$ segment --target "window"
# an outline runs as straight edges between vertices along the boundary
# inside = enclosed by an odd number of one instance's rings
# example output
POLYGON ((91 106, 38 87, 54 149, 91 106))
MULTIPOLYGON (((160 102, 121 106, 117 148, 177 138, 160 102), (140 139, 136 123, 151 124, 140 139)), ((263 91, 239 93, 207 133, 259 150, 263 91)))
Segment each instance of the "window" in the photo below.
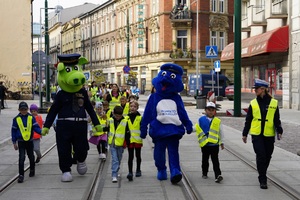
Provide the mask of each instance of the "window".
POLYGON ((212 12, 225 13, 226 11, 226 3, 225 1, 227 0, 211 0, 211 10, 212 12))
POLYGON ((210 41, 210 45, 214 46, 218 46, 218 51, 222 51, 225 47, 225 39, 226 33, 221 31, 211 31, 210 41))
POLYGON ((177 48, 181 48, 182 50, 186 50, 187 48, 187 30, 178 30, 177 33, 177 48))

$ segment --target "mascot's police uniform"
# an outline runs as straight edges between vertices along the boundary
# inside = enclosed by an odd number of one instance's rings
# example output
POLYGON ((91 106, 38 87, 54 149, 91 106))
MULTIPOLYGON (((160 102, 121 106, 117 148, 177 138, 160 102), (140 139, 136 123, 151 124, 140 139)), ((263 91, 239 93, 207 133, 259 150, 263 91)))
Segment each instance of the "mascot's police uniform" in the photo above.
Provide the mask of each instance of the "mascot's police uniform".
POLYGON ((183 89, 182 77, 183 71, 182 67, 178 65, 170 63, 167 63, 161 66, 161 70, 158 74, 151 82, 156 90, 157 91, 150 96, 145 109, 141 124, 141 138, 145 138, 147 134, 148 124, 150 124, 149 130, 149 134, 155 144, 154 151, 154 156, 155 164, 158 170, 157 175, 158 180, 167 180, 166 163, 166 149, 168 150, 169 166, 170 167, 171 181, 174 185, 182 179, 182 175, 179 160, 179 141, 186 132, 189 134, 193 131, 192 123, 189 118, 186 111, 181 97, 178 93, 182 91, 183 89))
POLYGON ((73 180, 71 175, 72 157, 72 146, 77 158, 77 172, 82 175, 86 173, 87 169, 85 162, 89 148, 87 137, 87 117, 86 110, 90 116, 95 127, 100 132, 102 129, 89 99, 87 92, 83 87, 85 81, 85 77, 82 71, 81 65, 88 63, 87 59, 78 54, 67 54, 58 56, 59 62, 57 66, 58 76, 58 83, 61 89, 57 94, 47 116, 42 133, 44 135, 48 134, 50 128, 57 114, 58 116, 56 127, 56 138, 59 160, 59 166, 63 174, 62 173, 61 182, 69 182, 73 180))

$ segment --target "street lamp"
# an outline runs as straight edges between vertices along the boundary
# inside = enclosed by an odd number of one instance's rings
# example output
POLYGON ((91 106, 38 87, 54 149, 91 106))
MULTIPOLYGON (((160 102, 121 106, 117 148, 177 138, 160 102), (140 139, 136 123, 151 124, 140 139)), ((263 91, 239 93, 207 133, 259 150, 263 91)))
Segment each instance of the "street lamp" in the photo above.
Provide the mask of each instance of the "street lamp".
POLYGON ((127 47, 126 60, 127 66, 130 67, 130 47, 129 49, 130 41, 129 34, 130 30, 129 23, 129 12, 127 8, 127 14, 124 13, 126 16, 127 35, 126 34, 127 39, 126 37, 127 41, 127 47))
POLYGON ((199 62, 198 64, 199 60, 199 46, 198 48, 199 44, 199 32, 198 17, 199 19, 198 10, 198 0, 196 0, 196 96, 198 96, 199 92, 199 62))
MULTIPOLYGON (((45 8, 41 8, 40 9, 40 35, 39 40, 41 40, 41 41, 38 46, 39 50, 43 49, 40 46, 42 42, 41 37, 42 39, 42 19, 41 14, 43 9, 45 10, 45 40, 46 66, 45 73, 46 71, 46 78, 45 76, 46 82, 46 101, 49 102, 50 100, 50 95, 49 97, 50 91, 50 80, 48 60, 49 52, 49 44, 48 25, 48 9, 56 9, 54 8, 47 8, 47 0, 45 2, 45 8)), ((40 58, 40 53, 39 55, 39 72, 40 76, 39 85, 40 105, 40 107, 44 107, 42 105, 42 100, 43 98, 41 94, 41 67, 40 63, 41 59, 40 58)))

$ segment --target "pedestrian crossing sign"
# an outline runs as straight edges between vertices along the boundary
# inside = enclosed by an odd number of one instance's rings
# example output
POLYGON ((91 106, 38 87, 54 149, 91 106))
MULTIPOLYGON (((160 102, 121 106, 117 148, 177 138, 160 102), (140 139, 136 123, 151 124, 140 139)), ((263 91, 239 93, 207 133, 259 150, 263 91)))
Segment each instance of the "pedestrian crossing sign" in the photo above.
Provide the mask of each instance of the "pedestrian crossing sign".
POLYGON ((206 46, 206 58, 217 58, 218 56, 218 51, 217 48, 218 50, 217 46, 206 46))

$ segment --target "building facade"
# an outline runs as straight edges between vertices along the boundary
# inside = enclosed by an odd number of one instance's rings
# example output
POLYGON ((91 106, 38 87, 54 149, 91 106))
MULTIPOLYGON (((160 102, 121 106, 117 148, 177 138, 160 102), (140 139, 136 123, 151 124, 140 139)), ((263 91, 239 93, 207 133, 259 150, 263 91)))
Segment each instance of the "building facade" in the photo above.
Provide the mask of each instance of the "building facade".
POLYGON ((290 41, 289 68, 288 75, 289 79, 288 86, 289 90, 287 90, 283 97, 287 105, 289 105, 285 107, 288 108, 300 110, 300 2, 297 0, 290 0, 289 14, 290 13, 289 17, 290 23, 290 41), (287 97, 284 96, 287 95, 287 97))
MULTIPOLYGON (((291 53, 289 49, 289 26, 290 22, 289 17, 289 0, 242 0, 242 19, 241 23, 242 27, 242 47, 241 51, 242 63, 241 75, 242 83, 241 87, 243 92, 255 92, 252 88, 255 78, 263 79, 269 82, 270 86, 270 93, 281 101, 284 108, 290 108, 290 102, 290 67, 289 54, 291 53)), ((234 55, 234 44, 232 43, 224 48, 221 57, 221 61, 233 63, 234 55)))
MULTIPOLYGON (((103 73, 107 82, 113 82, 122 85, 130 85, 132 77, 136 80, 135 83, 142 91, 150 90, 152 86, 151 81, 157 74, 161 65, 167 62, 172 62, 183 66, 184 70, 183 81, 185 85, 185 94, 188 94, 188 76, 196 73, 196 57, 198 56, 199 73, 210 73, 213 68, 213 59, 206 58, 206 46, 218 46, 217 56, 220 57, 220 53, 228 42, 233 40, 232 22, 233 20, 233 0, 199 0, 198 5, 194 1, 184 0, 161 1, 157 0, 111 0, 84 14, 79 17, 81 26, 81 48, 82 54, 90 60, 90 64, 85 67, 90 70, 103 73), (199 41, 197 46, 196 41, 196 28, 197 22, 199 25, 199 41), (128 74, 123 68, 129 64, 131 73, 128 74), (195 18, 198 11, 199 19, 195 18), (199 54, 196 54, 197 47, 199 54)), ((233 80, 233 69, 232 64, 223 63, 221 73, 226 75, 233 80)))
POLYGON ((5 86, 9 88, 9 90, 14 91, 19 91, 26 90, 31 87, 32 69, 32 64, 31 60, 32 52, 32 34, 31 36, 32 28, 31 24, 32 18, 32 1, 30 0, 21 1, 15 0, 10 0, 12 1, 5 2, 5 6, 0 6, 0 23, 3 29, 0 34, 0 58, 1 62, 0 69, 0 81, 3 81, 5 86))

